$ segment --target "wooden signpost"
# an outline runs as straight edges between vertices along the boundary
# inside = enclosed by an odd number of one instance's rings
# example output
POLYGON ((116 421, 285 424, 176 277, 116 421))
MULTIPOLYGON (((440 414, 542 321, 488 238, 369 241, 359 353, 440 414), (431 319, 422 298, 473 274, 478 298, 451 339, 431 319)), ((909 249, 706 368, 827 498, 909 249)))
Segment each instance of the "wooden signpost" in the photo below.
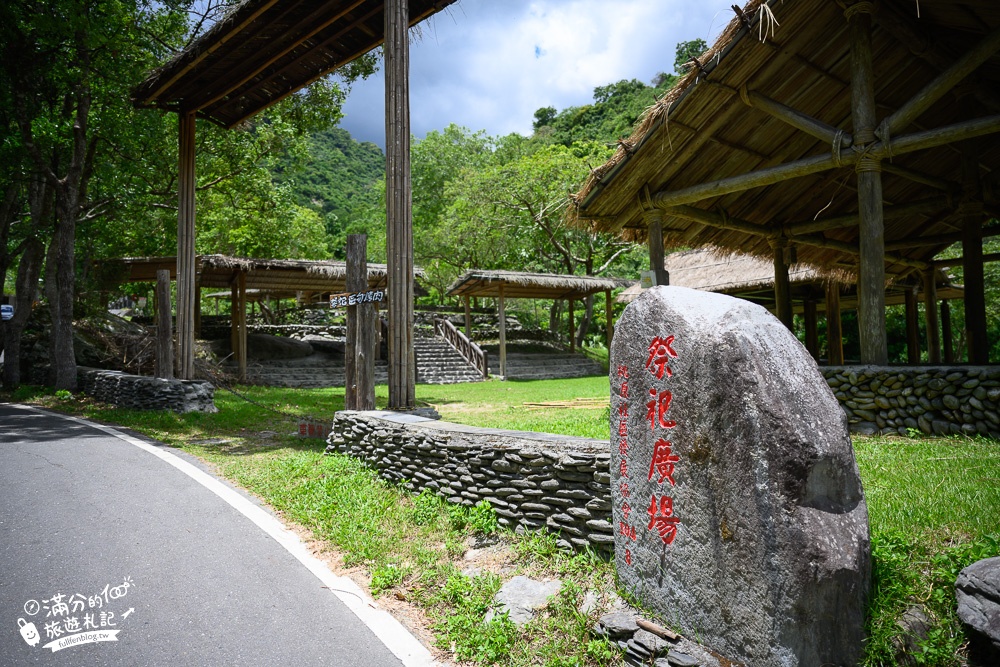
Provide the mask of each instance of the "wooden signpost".
POLYGON ((375 409, 374 374, 376 318, 375 302, 383 300, 382 290, 368 290, 367 251, 367 236, 363 234, 348 235, 347 250, 347 267, 346 286, 349 294, 331 296, 331 307, 336 299, 339 305, 342 299, 347 309, 347 318, 345 354, 345 410, 371 410, 375 409))

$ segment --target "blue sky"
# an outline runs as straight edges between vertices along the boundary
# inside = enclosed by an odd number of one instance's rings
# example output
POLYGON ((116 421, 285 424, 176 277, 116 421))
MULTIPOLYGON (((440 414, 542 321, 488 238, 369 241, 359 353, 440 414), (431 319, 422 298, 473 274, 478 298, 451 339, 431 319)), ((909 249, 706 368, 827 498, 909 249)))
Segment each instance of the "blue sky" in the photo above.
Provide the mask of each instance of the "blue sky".
MULTIPOLYGON (((558 109, 591 102, 594 87, 633 77, 648 84, 659 71, 672 72, 676 43, 701 37, 710 45, 732 17, 731 0, 704 0, 697 2, 674 0, 461 0, 421 25, 411 44, 411 121, 413 135, 421 137, 452 122, 496 136, 514 132, 530 134, 534 111, 550 105, 558 109)), ((384 145, 384 87, 381 73, 354 86, 345 108, 346 116, 341 124, 357 139, 384 145)))

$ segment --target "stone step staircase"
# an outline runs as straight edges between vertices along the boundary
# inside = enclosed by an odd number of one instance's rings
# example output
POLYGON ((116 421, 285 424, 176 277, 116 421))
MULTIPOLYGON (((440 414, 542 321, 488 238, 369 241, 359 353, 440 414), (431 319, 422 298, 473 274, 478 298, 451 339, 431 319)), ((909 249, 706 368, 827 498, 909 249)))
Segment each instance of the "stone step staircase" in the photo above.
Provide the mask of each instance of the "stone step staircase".
POLYGON ((414 342, 417 370, 417 382, 425 384, 448 384, 483 381, 483 377, 476 368, 469 364, 450 344, 440 337, 416 337, 414 342))
MULTIPOLYGON (((607 373, 599 363, 581 354, 554 351, 541 353, 508 352, 506 360, 507 379, 527 380, 542 379, 558 379, 607 375, 607 373)), ((499 374, 499 355, 493 348, 489 349, 491 372, 499 374)))

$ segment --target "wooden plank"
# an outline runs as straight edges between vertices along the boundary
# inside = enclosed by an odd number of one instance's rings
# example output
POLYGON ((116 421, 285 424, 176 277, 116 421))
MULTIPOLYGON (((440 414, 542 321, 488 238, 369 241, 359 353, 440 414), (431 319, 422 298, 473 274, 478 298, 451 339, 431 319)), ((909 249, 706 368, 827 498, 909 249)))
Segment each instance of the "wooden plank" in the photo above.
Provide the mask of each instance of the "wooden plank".
POLYGON ((174 377, 173 342, 170 291, 170 270, 157 270, 156 296, 157 318, 157 351, 155 365, 155 377, 170 379, 174 377))
POLYGON ((413 346, 413 260, 410 149, 409 84, 408 0, 386 0, 384 14, 384 43, 386 122, 386 173, 387 239, 389 339, 388 373, 389 377, 389 409, 406 410, 415 407, 415 385, 416 373, 413 346))

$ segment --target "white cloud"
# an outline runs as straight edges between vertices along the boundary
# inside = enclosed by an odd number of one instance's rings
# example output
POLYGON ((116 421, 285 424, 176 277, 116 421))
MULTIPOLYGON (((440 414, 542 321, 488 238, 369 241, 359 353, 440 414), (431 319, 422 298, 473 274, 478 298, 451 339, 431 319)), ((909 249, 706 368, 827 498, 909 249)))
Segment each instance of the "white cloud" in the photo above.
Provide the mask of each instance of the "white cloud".
MULTIPOLYGON (((648 83, 659 71, 672 71, 676 43, 701 37, 710 43, 730 18, 730 0, 710 0, 696 5, 678 0, 617 0, 613 3, 595 0, 463 0, 421 26, 421 38, 411 46, 411 129, 418 137, 452 122, 496 136, 514 132, 530 134, 534 111, 548 105, 559 109, 592 101, 593 88, 623 79, 636 78, 648 83)), ((380 75, 355 87, 345 109, 347 117, 341 124, 359 139, 384 144, 383 85, 380 75)))

